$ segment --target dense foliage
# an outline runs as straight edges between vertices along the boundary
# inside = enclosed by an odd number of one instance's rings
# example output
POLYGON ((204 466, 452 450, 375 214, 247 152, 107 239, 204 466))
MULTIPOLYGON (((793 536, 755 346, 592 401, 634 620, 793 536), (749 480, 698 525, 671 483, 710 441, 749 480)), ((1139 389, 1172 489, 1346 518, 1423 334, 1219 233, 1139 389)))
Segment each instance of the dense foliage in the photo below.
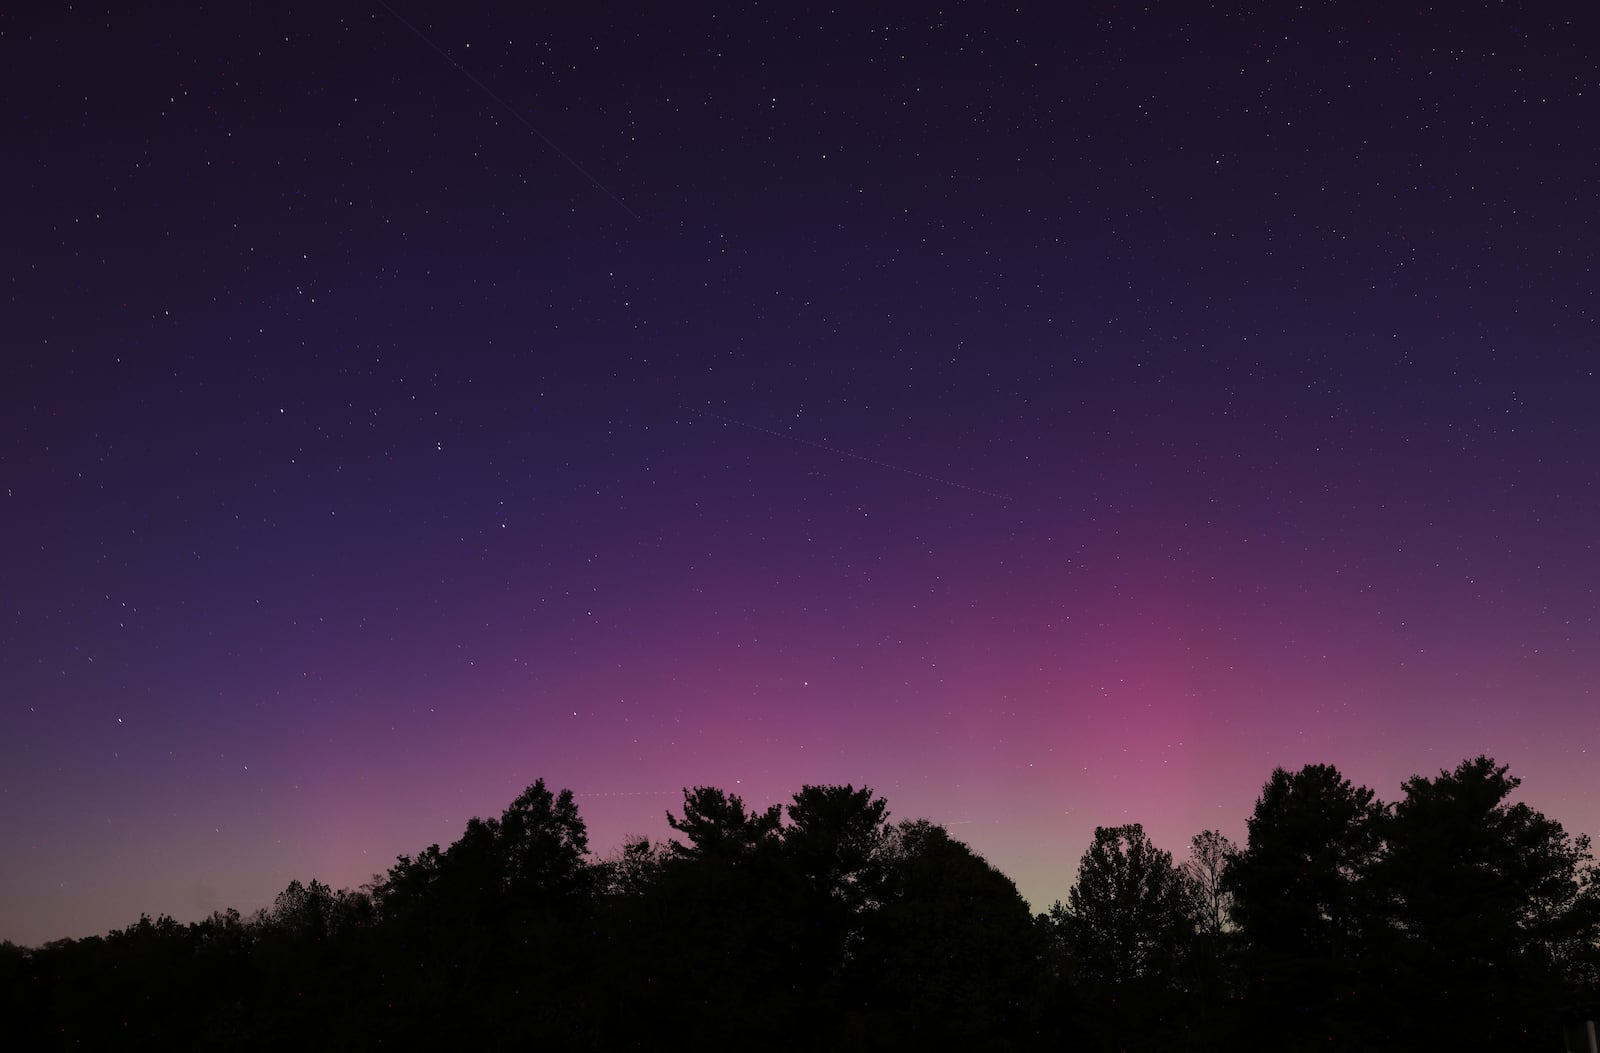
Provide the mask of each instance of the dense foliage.
POLYGON ((472 819, 456 843, 399 859, 369 887, 350 892, 296 881, 251 918, 230 910, 189 925, 150 917, 108 935, 27 949, 0 944, 0 990, 10 1049, 341 1050, 436 1048, 610 1049, 676 1047, 821 1050, 932 1049, 1559 1049, 1562 1014, 1600 999, 1600 883, 1588 842, 1511 797, 1519 781, 1483 756, 1435 777, 1407 780, 1401 801, 1386 805, 1324 764, 1273 772, 1256 804, 1242 849, 1213 830, 1196 835, 1181 866, 1136 824, 1097 828, 1064 903, 1035 918, 1010 880, 935 823, 890 821, 885 800, 854 786, 804 786, 784 808, 749 809, 740 797, 709 786, 688 789, 665 844, 635 838, 609 859, 593 859, 572 794, 535 782, 497 819, 472 819))

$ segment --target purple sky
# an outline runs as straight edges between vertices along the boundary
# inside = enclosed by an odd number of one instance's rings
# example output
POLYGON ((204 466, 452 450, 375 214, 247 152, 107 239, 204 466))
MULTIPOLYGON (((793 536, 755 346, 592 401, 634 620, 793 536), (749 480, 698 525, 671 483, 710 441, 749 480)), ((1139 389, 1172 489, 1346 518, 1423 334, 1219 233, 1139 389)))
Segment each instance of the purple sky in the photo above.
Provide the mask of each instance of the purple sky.
POLYGON ((351 886, 504 805, 535 777, 575 790, 599 853, 633 833, 661 834, 684 785, 717 784, 766 805, 811 782, 869 783, 896 814, 947 822, 1043 908, 1066 892, 1094 825, 1139 821, 1176 854, 1206 826, 1237 837, 1271 768, 1327 761, 1392 800, 1402 780, 1486 751, 1524 778, 1523 798, 1577 832, 1599 833, 1600 390, 1595 291, 1600 182, 1592 28, 1517 8, 1463 3, 1423 14, 1253 5, 1193 18, 1110 5, 933 14, 575 9, 343 3, 297 10, 43 7, 0 19, 4 300, 0 395, 0 937, 26 943, 102 931, 149 914, 263 907, 293 877, 351 886))

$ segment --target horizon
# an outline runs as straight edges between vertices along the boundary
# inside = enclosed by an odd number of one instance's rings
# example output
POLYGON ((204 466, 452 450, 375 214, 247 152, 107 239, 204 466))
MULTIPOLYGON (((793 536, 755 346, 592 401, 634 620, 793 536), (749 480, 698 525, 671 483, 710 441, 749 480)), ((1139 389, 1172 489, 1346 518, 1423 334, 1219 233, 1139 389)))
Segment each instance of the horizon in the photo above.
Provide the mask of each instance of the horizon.
MULTIPOLYGON (((1095 823, 1090 827, 1080 850, 1072 855, 1070 868, 1062 877, 1057 891, 1042 898, 1032 894, 1004 864, 987 853, 971 838, 966 828, 977 825, 973 819, 943 822, 928 816, 895 812, 893 799, 870 784, 851 784, 866 789, 885 799, 889 806, 887 814, 889 820, 894 823, 927 819, 946 829, 954 839, 968 845, 977 856, 985 860, 1014 883, 1033 914, 1042 915, 1057 903, 1065 901, 1083 852, 1091 843, 1094 827, 1140 823, 1156 846, 1171 853, 1175 863, 1181 863, 1189 857, 1190 839, 1202 831, 1196 830, 1182 839, 1181 843, 1165 841, 1136 817, 1126 815, 1114 822, 1095 823)), ((232 902, 218 902, 189 916, 170 910, 144 909, 139 911, 139 916, 159 917, 164 915, 184 924, 202 921, 216 911, 237 910, 245 917, 270 907, 276 895, 291 881, 299 881, 303 884, 320 881, 335 890, 354 891, 362 889, 372 882, 387 877, 390 868, 401 855, 412 858, 430 846, 425 844, 397 853, 377 871, 353 882, 330 881, 322 874, 297 875, 244 905, 232 902)), ((664 818, 666 811, 682 816, 682 794, 693 787, 687 787, 679 791, 673 804, 662 808, 658 831, 630 831, 610 845, 597 844, 589 818, 585 813, 585 799, 655 797, 671 799, 672 795, 665 791, 649 791, 609 793, 599 792, 573 792, 579 813, 590 833, 589 861, 599 862, 620 853, 625 837, 648 836, 653 844, 663 844, 671 840, 681 840, 681 835, 671 831, 664 818)), ((24 940, 0 933, 0 941, 8 941, 23 947, 36 947, 62 939, 75 939, 105 935, 111 931, 124 928, 139 921, 136 916, 89 932, 61 934, 43 939, 24 940)), ((1236 823, 1216 825, 1206 828, 1220 832, 1242 849, 1247 843, 1244 814, 1236 823)), ((771 804, 787 805, 793 797, 793 792, 779 800, 758 800, 739 793, 740 786, 719 788, 739 795, 752 810, 759 810, 771 804)), ((454 835, 429 843, 444 848, 454 842, 471 818, 492 818, 500 809, 490 808, 463 819, 454 835)), ((1529 800, 1521 787, 1509 797, 1510 802, 1521 802, 1559 822, 1559 818, 1539 806, 1538 800, 1529 800)), ((1400 795, 1386 796, 1378 787, 1368 787, 1375 791, 1378 800, 1390 805, 1400 795)), ((1589 831, 1574 829, 1562 824, 1570 836, 1591 835, 1589 831)), ((1356 786, 1366 785, 1340 768, 1340 772, 1356 786)), ((545 780, 553 792, 571 789, 545 780)), ((1441 772, 1423 771, 1412 774, 1431 778, 1441 772)), ((1454 770, 1455 764, 1445 765, 1441 771, 1454 770)), ((1509 775, 1520 778, 1513 767, 1509 775)), ((1286 769, 1295 772, 1301 764, 1286 769)), ((795 793, 802 787, 795 785, 795 793)))

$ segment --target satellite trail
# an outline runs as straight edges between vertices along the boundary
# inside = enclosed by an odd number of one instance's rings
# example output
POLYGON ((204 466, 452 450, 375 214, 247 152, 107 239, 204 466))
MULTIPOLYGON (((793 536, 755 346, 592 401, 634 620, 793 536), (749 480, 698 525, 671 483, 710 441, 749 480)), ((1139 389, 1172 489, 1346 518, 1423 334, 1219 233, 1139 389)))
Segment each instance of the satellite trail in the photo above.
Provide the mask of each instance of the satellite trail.
POLYGON ((523 116, 518 110, 492 90, 483 82, 417 27, 398 13, 384 0, 376 0, 377 4, 409 30, 453 67, 509 113, 520 123, 564 160, 593 186, 607 196, 633 219, 642 222, 642 218, 619 197, 585 169, 581 164, 523 116))

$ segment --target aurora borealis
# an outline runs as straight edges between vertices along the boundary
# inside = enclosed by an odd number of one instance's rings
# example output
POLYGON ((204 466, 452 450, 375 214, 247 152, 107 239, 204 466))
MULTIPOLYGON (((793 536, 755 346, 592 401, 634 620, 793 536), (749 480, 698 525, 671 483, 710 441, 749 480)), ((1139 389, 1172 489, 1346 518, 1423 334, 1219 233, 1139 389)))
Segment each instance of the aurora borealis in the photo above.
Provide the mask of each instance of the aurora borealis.
POLYGON ((1472 4, 1429 13, 1243 5, 1201 16, 1094 3, 1077 12, 624 11, 339 3, 326 9, 49 9, 5 18, 4 349, 0 366, 0 937, 31 944, 153 916, 263 907, 292 877, 348 887, 503 806, 537 777, 574 790, 599 853, 633 833, 662 835, 683 786, 720 785, 764 806, 811 782, 870 784, 898 816, 939 820, 1012 877, 1037 909, 1064 895, 1094 825, 1137 821, 1177 855, 1206 826, 1236 838, 1271 768, 1326 761, 1391 800, 1403 779, 1488 752, 1523 779, 1522 796, 1574 832, 1599 833, 1600 392, 1595 304, 1595 69, 1580 28, 1530 8, 1472 4))

